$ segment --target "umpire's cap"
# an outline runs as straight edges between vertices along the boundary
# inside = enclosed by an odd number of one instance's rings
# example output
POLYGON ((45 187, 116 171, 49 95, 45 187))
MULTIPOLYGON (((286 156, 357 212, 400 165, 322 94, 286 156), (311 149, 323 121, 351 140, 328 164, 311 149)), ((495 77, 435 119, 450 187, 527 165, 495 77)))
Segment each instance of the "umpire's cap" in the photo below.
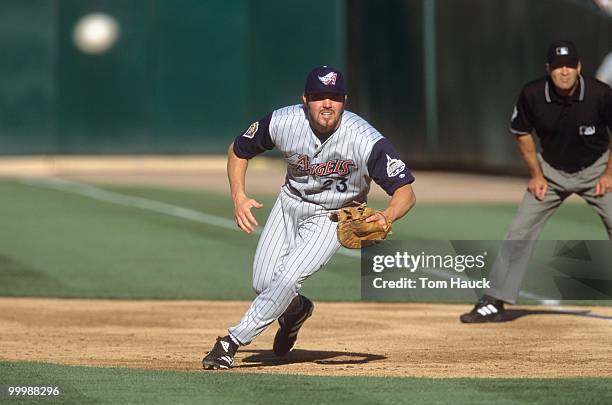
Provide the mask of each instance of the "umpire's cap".
POLYGON ((333 93, 345 95, 347 94, 344 78, 342 74, 339 70, 332 67, 322 66, 313 69, 306 77, 304 92, 305 95, 309 95, 321 93, 333 93))
POLYGON ((565 66, 567 67, 576 68, 580 60, 576 46, 572 41, 564 40, 552 42, 548 48, 547 60, 550 68, 554 69, 565 66))

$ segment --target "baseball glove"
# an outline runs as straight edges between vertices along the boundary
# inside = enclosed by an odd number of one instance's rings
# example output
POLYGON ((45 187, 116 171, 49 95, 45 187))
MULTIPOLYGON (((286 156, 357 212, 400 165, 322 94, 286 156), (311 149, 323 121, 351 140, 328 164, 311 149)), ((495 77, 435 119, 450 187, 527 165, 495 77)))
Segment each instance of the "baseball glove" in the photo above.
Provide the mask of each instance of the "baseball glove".
POLYGON ((331 213, 330 218, 333 222, 338 222, 337 231, 337 237, 342 246, 352 249, 356 249, 374 244, 378 240, 383 240, 390 233, 391 227, 390 221, 385 216, 386 224, 385 228, 377 222, 366 222, 365 220, 378 212, 385 217, 382 213, 371 208, 362 203, 354 207, 346 207, 331 213))

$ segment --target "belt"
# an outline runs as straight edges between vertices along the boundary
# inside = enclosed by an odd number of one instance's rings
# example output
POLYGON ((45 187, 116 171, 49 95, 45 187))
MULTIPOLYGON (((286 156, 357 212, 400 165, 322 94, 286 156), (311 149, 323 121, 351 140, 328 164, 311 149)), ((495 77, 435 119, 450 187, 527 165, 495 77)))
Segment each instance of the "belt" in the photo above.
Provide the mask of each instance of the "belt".
POLYGON ((569 173, 575 173, 583 170, 593 165, 596 161, 600 159, 603 154, 594 159, 592 162, 581 166, 571 166, 559 165, 555 163, 552 163, 544 159, 549 165, 557 170, 560 170, 569 173))
POLYGON ((551 164, 551 166, 558 170, 560 170, 569 173, 575 173, 583 170, 590 166, 590 165, 575 167, 565 167, 555 166, 551 164))

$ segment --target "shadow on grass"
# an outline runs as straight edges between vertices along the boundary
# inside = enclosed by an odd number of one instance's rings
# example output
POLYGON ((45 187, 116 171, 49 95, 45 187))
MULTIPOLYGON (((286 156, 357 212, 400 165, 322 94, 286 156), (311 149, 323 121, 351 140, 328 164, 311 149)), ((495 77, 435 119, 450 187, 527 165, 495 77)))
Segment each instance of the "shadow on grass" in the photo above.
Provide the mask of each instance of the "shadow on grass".
POLYGON ((594 318, 612 321, 612 316, 607 316, 599 315, 592 313, 588 310, 553 310, 539 309, 535 310, 527 309, 506 309, 502 316, 501 322, 506 322, 513 321, 517 319, 525 316, 534 315, 566 315, 584 317, 594 318))
POLYGON ((368 363, 374 361, 386 359, 385 356, 374 354, 337 351, 317 351, 311 350, 295 349, 285 356, 281 357, 276 356, 272 350, 240 350, 244 353, 251 353, 247 357, 243 358, 240 365, 235 365, 234 368, 248 368, 266 366, 275 366, 287 364, 308 363, 312 363, 322 365, 348 365, 368 363))

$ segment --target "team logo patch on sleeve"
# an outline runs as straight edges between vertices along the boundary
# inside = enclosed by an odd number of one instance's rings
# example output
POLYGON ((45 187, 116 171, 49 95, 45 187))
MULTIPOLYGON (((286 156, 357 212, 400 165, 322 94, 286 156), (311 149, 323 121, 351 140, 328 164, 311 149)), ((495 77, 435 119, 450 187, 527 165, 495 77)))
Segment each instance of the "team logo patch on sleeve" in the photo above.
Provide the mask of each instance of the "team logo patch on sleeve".
POLYGON ((242 136, 251 139, 253 138, 258 129, 259 123, 258 121, 257 121, 252 124, 249 127, 242 136))
POLYGON ((405 163, 398 159, 394 159, 389 156, 390 155, 386 155, 387 157, 387 173, 388 177, 394 177, 401 173, 405 168, 406 167, 405 163))

